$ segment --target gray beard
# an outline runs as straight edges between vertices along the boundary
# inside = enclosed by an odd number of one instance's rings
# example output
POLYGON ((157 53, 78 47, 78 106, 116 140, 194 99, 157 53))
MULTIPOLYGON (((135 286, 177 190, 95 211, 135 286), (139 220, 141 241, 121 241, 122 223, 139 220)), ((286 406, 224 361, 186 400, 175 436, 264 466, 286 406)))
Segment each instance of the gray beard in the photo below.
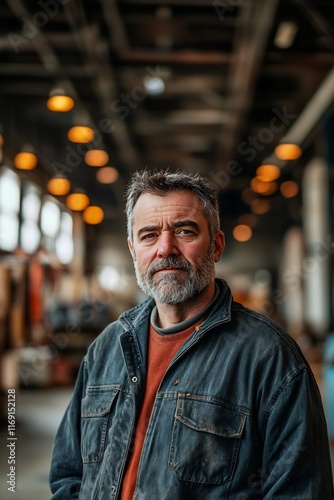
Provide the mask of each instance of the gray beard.
POLYGON ((157 262, 152 263, 145 274, 138 266, 136 260, 134 260, 134 266, 137 283, 144 293, 153 298, 159 303, 174 304, 185 303, 196 296, 201 294, 209 285, 213 280, 215 276, 215 269, 213 255, 214 244, 211 244, 208 253, 195 267, 191 266, 187 260, 182 257, 177 257, 171 256, 165 259, 161 259, 157 262), (172 267, 181 269, 185 272, 179 273, 167 273, 160 276, 154 273, 167 267, 172 267))

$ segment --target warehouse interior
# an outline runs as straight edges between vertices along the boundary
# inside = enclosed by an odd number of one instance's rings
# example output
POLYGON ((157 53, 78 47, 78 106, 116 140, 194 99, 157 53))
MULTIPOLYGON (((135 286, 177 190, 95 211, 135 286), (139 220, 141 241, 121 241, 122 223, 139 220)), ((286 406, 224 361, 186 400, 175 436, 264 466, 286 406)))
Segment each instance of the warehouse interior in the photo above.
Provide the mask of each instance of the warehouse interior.
MULTIPOLYGON (((334 265, 333 197, 334 147, 334 8, 332 0, 174 0, 167 2, 160 0, 3 0, 0 7, 0 341, 1 437, 7 434, 7 390, 16 389, 19 434, 21 450, 17 498, 48 498, 47 471, 54 433, 68 401, 82 357, 93 340, 112 319, 144 298, 136 284, 131 257, 127 247, 123 196, 132 173, 141 169, 196 172, 208 178, 218 193, 221 215, 221 227, 226 237, 226 250, 216 267, 217 275, 227 280, 236 300, 277 320, 298 343, 312 367, 323 397, 332 447, 334 440, 334 265)), ((6 450, 0 450, 0 459, 5 460, 6 450)))

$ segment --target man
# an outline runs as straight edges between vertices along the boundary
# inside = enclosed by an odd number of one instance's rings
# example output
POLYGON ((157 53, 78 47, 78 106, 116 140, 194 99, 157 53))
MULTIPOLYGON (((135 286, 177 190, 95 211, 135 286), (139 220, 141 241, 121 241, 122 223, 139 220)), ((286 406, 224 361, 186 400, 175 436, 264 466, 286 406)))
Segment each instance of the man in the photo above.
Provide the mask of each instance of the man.
POLYGON ((53 500, 76 498, 83 500, 136 499, 145 500, 274 499, 330 500, 334 498, 326 426, 319 392, 309 366, 293 340, 273 321, 234 302, 227 284, 215 278, 214 262, 218 262, 224 249, 224 236, 219 227, 219 211, 215 192, 205 180, 196 175, 160 171, 153 174, 145 171, 134 175, 127 191, 128 244, 133 260, 138 284, 150 299, 123 314, 94 341, 83 361, 72 398, 55 440, 50 478, 53 500))

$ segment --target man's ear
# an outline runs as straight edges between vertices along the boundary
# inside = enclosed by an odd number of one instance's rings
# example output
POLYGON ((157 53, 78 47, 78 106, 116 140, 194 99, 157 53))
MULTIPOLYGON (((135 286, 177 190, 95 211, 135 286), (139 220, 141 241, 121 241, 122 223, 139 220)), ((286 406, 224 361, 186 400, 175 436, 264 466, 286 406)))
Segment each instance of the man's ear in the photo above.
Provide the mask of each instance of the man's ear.
POLYGON ((127 240, 129 250, 133 260, 135 260, 135 253, 131 242, 129 238, 127 240))
POLYGON ((214 248, 214 259, 217 263, 220 259, 225 247, 225 236, 223 232, 224 231, 219 230, 214 236, 215 247, 214 248))

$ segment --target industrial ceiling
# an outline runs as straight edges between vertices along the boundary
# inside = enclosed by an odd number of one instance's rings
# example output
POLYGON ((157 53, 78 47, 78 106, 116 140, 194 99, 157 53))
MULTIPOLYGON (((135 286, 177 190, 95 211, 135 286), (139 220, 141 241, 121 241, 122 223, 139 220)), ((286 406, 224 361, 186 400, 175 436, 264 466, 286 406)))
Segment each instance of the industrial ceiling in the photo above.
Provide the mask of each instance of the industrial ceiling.
POLYGON ((219 193, 224 227, 229 234, 240 216, 252 212, 242 193, 248 188, 258 166, 273 155, 274 149, 282 139, 294 133, 303 150, 302 159, 280 164, 281 172, 277 190, 265 198, 270 204, 269 212, 260 216, 255 231, 267 233, 274 228, 276 236, 300 216, 300 201, 284 199, 280 194, 279 184, 290 178, 300 182, 302 169, 309 157, 317 152, 316 132, 333 105, 334 88, 332 70, 334 59, 334 5, 332 0, 186 0, 182 1, 140 0, 3 0, 0 5, 0 121, 4 138, 4 162, 10 165, 13 158, 26 142, 32 145, 39 159, 36 170, 23 174, 45 188, 48 179, 62 171, 72 183, 72 189, 84 189, 93 204, 100 205, 105 213, 104 221, 86 234, 92 239, 106 233, 124 234, 124 190, 131 173, 138 169, 166 167, 200 173, 210 178, 219 193), (111 184, 101 184, 96 177, 97 168, 86 164, 83 158, 88 146, 70 143, 66 131, 75 124, 88 124, 96 131, 92 146, 107 150, 109 162, 119 173, 118 180, 111 184), (54 87, 62 87, 72 95, 76 105, 68 113, 53 113, 46 108, 46 101, 54 87), (146 85, 162 83, 163 91, 146 85))

